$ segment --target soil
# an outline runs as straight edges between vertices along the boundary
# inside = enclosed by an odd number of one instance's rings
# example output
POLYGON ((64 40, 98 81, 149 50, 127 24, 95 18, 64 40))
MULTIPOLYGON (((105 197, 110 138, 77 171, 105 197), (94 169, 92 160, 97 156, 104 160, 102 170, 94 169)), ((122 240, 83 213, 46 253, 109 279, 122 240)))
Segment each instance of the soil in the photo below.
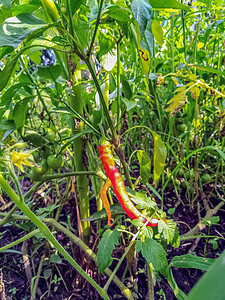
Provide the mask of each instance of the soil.
MULTIPOLYGON (((2 268, 5 287, 6 299, 27 300, 32 298, 30 296, 34 278, 32 275, 37 273, 39 264, 44 253, 46 257, 51 259, 45 259, 43 263, 43 269, 38 286, 38 295, 35 299, 54 300, 70 300, 77 299, 81 300, 102 299, 99 295, 70 265, 70 264, 53 253, 51 247, 44 247, 44 241, 41 237, 27 239, 27 254, 29 258, 29 264, 25 271, 25 259, 22 254, 22 244, 17 245, 0 254, 0 268, 2 268)), ((177 198, 174 190, 167 189, 165 195, 164 212, 173 207, 177 207, 170 217, 177 222, 179 228, 180 234, 187 232, 189 227, 193 228, 199 221, 199 214, 204 218, 205 212, 202 199, 196 199, 193 209, 190 209, 190 203, 185 194, 181 195, 182 203, 177 204, 177 198)), ((225 242, 223 238, 217 240, 218 248, 214 250, 212 244, 206 238, 200 238, 197 244, 195 239, 182 241, 179 248, 168 247, 168 261, 170 262, 173 257, 182 255, 192 253, 201 257, 216 258, 221 254, 225 247, 225 242)), ((99 274, 95 263, 86 259, 83 252, 75 245, 71 245, 69 238, 59 231, 55 237, 97 283, 103 287, 107 280, 107 276, 99 274)), ((129 271, 125 275, 124 284, 132 290, 135 299, 146 299, 148 292, 148 286, 145 265, 145 261, 142 256, 138 253, 138 266, 137 264, 138 275, 133 278, 133 283, 130 282, 129 271)), ((196 269, 189 269, 173 268, 173 273, 176 283, 183 292, 187 294, 202 276, 204 272, 196 269)), ((24 229, 28 231, 29 227, 33 228, 31 222, 17 222, 6 223, 0 230, 0 245, 1 247, 18 239, 24 235, 24 229)), ((163 276, 156 276, 156 280, 154 289, 155 293, 155 299, 164 299, 171 300, 176 299, 171 288, 166 280, 163 276)), ((213 225, 203 230, 204 234, 209 234, 213 236, 223 237, 225 230, 225 215, 222 207, 217 214, 220 219, 217 225, 213 225)), ((71 216, 71 224, 72 228, 76 228, 76 211, 74 198, 72 196, 63 208, 60 219, 61 222, 67 222, 67 217, 70 212, 74 212, 71 216)), ((112 282, 108 290, 109 299, 126 299, 121 293, 120 289, 112 282)), ((46 197, 44 203, 42 198, 36 195, 34 197, 34 203, 39 208, 44 207, 50 203, 54 202, 54 194, 51 194, 46 197)), ((90 242, 90 246, 96 252, 96 226, 94 222, 90 242)), ((210 198, 208 204, 210 208, 215 206, 219 203, 218 199, 210 198)), ((124 261, 116 275, 121 278, 126 266, 124 261)), ((28 179, 22 181, 24 190, 28 190, 31 185, 28 179)), ((114 255, 120 258, 123 252, 121 248, 117 248, 114 255)), ((205 194, 209 194, 212 187, 209 185, 205 185, 205 194)), ((91 200, 91 211, 95 212, 95 201, 91 200)), ((6 196, 3 201, 9 202, 6 196)), ((114 266, 112 263, 111 267, 112 271, 114 266)), ((10 208, 4 211, 7 212, 10 208)))

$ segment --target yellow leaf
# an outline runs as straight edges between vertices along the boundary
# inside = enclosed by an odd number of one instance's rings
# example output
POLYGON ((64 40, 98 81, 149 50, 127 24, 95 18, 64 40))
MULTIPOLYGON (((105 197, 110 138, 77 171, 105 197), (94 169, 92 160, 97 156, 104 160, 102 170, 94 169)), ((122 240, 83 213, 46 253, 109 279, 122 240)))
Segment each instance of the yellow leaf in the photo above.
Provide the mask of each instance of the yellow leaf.
POLYGON ((162 47, 164 43, 163 32, 162 28, 158 22, 154 20, 152 22, 152 32, 154 36, 155 39, 160 46, 161 47, 162 47))
POLYGON ((204 45, 204 43, 200 42, 197 44, 197 48, 198 50, 201 49, 204 45))
POLYGON ((197 86, 193 86, 191 89, 191 93, 192 93, 194 99, 198 99, 200 95, 200 91, 198 87, 197 86))
POLYGON ((166 103, 169 105, 165 110, 166 112, 170 112, 170 116, 172 117, 178 113, 185 103, 187 103, 186 91, 186 87, 184 86, 185 87, 180 87, 176 89, 177 94, 171 99, 166 103))
POLYGON ((141 58, 142 64, 146 78, 148 78, 149 71, 150 67, 150 56, 148 50, 144 49, 142 49, 139 45, 139 53, 141 58))

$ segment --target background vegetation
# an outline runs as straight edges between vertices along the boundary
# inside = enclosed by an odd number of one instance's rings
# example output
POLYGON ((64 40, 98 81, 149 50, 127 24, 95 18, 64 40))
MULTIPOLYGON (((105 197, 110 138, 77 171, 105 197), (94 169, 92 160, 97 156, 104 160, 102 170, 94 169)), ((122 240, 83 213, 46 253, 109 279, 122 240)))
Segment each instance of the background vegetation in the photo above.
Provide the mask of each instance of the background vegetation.
POLYGON ((225 294, 223 286, 224 270, 224 175, 225 143, 224 86, 225 82, 224 59, 224 0, 181 1, 171 0, 76 0, 0 0, 0 203, 0 253, 0 294, 2 299, 159 299, 224 299, 225 294), (132 220, 126 215, 111 188, 108 193, 111 210, 113 226, 107 225, 107 216, 101 201, 100 192, 107 178, 101 163, 98 146, 102 138, 110 141, 116 164, 125 182, 128 194, 147 219, 156 218, 159 226, 151 228, 138 219, 132 220))

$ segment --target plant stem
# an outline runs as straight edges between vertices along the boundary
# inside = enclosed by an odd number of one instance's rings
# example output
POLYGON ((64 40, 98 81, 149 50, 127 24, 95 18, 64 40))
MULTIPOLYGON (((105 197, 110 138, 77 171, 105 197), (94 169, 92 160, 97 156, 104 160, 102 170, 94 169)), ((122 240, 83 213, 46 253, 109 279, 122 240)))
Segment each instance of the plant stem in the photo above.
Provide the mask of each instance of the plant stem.
MULTIPOLYGON (((185 23, 184 10, 182 10, 182 19, 183 35, 183 41, 184 49, 184 53, 185 63, 187 59, 187 55, 186 42, 186 38, 185 23)), ((182 5, 183 4, 183 0, 181 0, 182 5)))
MULTIPOLYGON (((68 237, 79 247, 83 250, 85 251, 85 253, 91 257, 96 264, 97 262, 97 257, 95 253, 78 237, 69 230, 60 224, 54 219, 50 218, 41 218, 40 216, 40 220, 45 223, 46 223, 51 226, 62 232, 68 237)), ((133 300, 133 297, 131 291, 117 278, 119 277, 114 276, 113 280, 115 284, 119 287, 124 294, 129 300, 133 300)), ((26 216, 20 215, 15 215, 15 214, 10 217, 13 220, 28 220, 30 219, 26 216)), ((109 276, 111 276, 112 272, 108 267, 104 272, 109 276)), ((4 217, 8 214, 0 212, 0 217, 4 217)))
POLYGON ((103 94, 97 78, 93 68, 88 58, 87 60, 86 58, 85 63, 86 63, 94 81, 97 91, 99 95, 99 97, 103 110, 105 116, 108 123, 109 128, 111 129, 113 140, 118 141, 118 137, 113 125, 111 118, 109 114, 109 112, 105 102, 103 94))
POLYGON ((21 238, 9 244, 7 244, 7 245, 0 248, 0 252, 2 252, 10 248, 11 248, 16 245, 32 237, 41 231, 39 229, 35 229, 37 230, 34 230, 21 238))
MULTIPOLYGON (((77 111, 80 116, 82 116, 84 107, 83 99, 82 95, 81 78, 81 72, 80 59, 74 55, 71 59, 76 64, 76 68, 74 72, 70 72, 70 80, 72 83, 72 91, 73 93, 70 97, 70 104, 72 108, 77 111)), ((78 200, 79 213, 81 220, 88 218, 90 216, 89 201, 89 190, 88 179, 86 175, 80 175, 76 180, 76 192, 78 200)), ((85 172, 86 170, 86 166, 84 161, 85 149, 86 146, 82 136, 81 136, 73 141, 74 161, 75 169, 85 172)), ((81 226, 82 230, 81 234, 82 234, 87 244, 89 243, 90 229, 90 221, 82 221, 81 223, 78 217, 78 221, 81 226)), ((72 117, 72 133, 74 134, 78 133, 78 134, 84 130, 84 124, 82 121, 78 121, 72 117)))
POLYGON ((120 43, 122 38, 122 34, 117 42, 117 131, 119 131, 120 123, 121 107, 120 90, 120 43))
POLYGON ((96 19, 95 27, 91 42, 88 50, 87 55, 89 57, 91 53, 93 45, 94 45, 95 38, 97 33, 98 27, 100 23, 101 12, 104 0, 100 0, 100 4, 98 10, 97 21, 96 19))
POLYGON ((94 287, 103 298, 109 300, 109 298, 106 292, 78 265, 75 261, 65 250, 54 237, 46 225, 29 209, 24 202, 21 202, 19 197, 18 196, 9 185, 5 180, 1 174, 0 177, 0 185, 1 185, 3 189, 25 215, 35 224, 46 238, 46 239, 50 241, 53 245, 76 270, 94 287))
MULTIPOLYGON (((108 288, 113 279, 116 274, 116 273, 124 259, 127 255, 129 251, 133 245, 133 243, 136 239, 139 234, 139 230, 133 237, 129 245, 126 249, 123 255, 120 259, 113 271, 111 275, 106 283, 104 287, 104 290, 108 291, 107 290, 108 288)), ((147 225, 147 222, 146 223, 147 225)))
POLYGON ((148 264, 146 260, 147 273, 148 283, 148 299, 150 300, 154 300, 154 290, 153 275, 152 268, 151 264, 148 264))
POLYGON ((32 292, 31 299, 32 300, 36 300, 36 296, 38 285, 42 270, 44 261, 45 259, 45 254, 43 254, 39 263, 37 274, 35 280, 35 281, 32 292))
POLYGON ((7 222, 10 218, 12 214, 16 211, 17 207, 16 204, 5 216, 0 222, 0 227, 7 223, 7 222))

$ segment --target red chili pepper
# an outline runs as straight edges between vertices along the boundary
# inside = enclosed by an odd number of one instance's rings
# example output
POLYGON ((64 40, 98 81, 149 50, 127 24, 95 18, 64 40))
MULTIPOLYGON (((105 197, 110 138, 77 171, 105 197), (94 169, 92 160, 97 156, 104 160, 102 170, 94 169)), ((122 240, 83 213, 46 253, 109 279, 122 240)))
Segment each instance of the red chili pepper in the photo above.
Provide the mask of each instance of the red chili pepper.
MULTIPOLYGON (((122 178, 116 166, 115 167, 115 163, 111 149, 111 145, 108 141, 104 140, 98 147, 98 148, 100 155, 101 160, 103 164, 103 167, 112 184, 113 188, 114 191, 122 207, 127 215, 132 219, 140 219, 144 224, 147 220, 146 217, 136 208, 130 199, 125 188, 125 186, 122 178)), ((154 227, 158 225, 159 220, 157 219, 150 219, 152 220, 148 221, 147 226, 154 227)))

